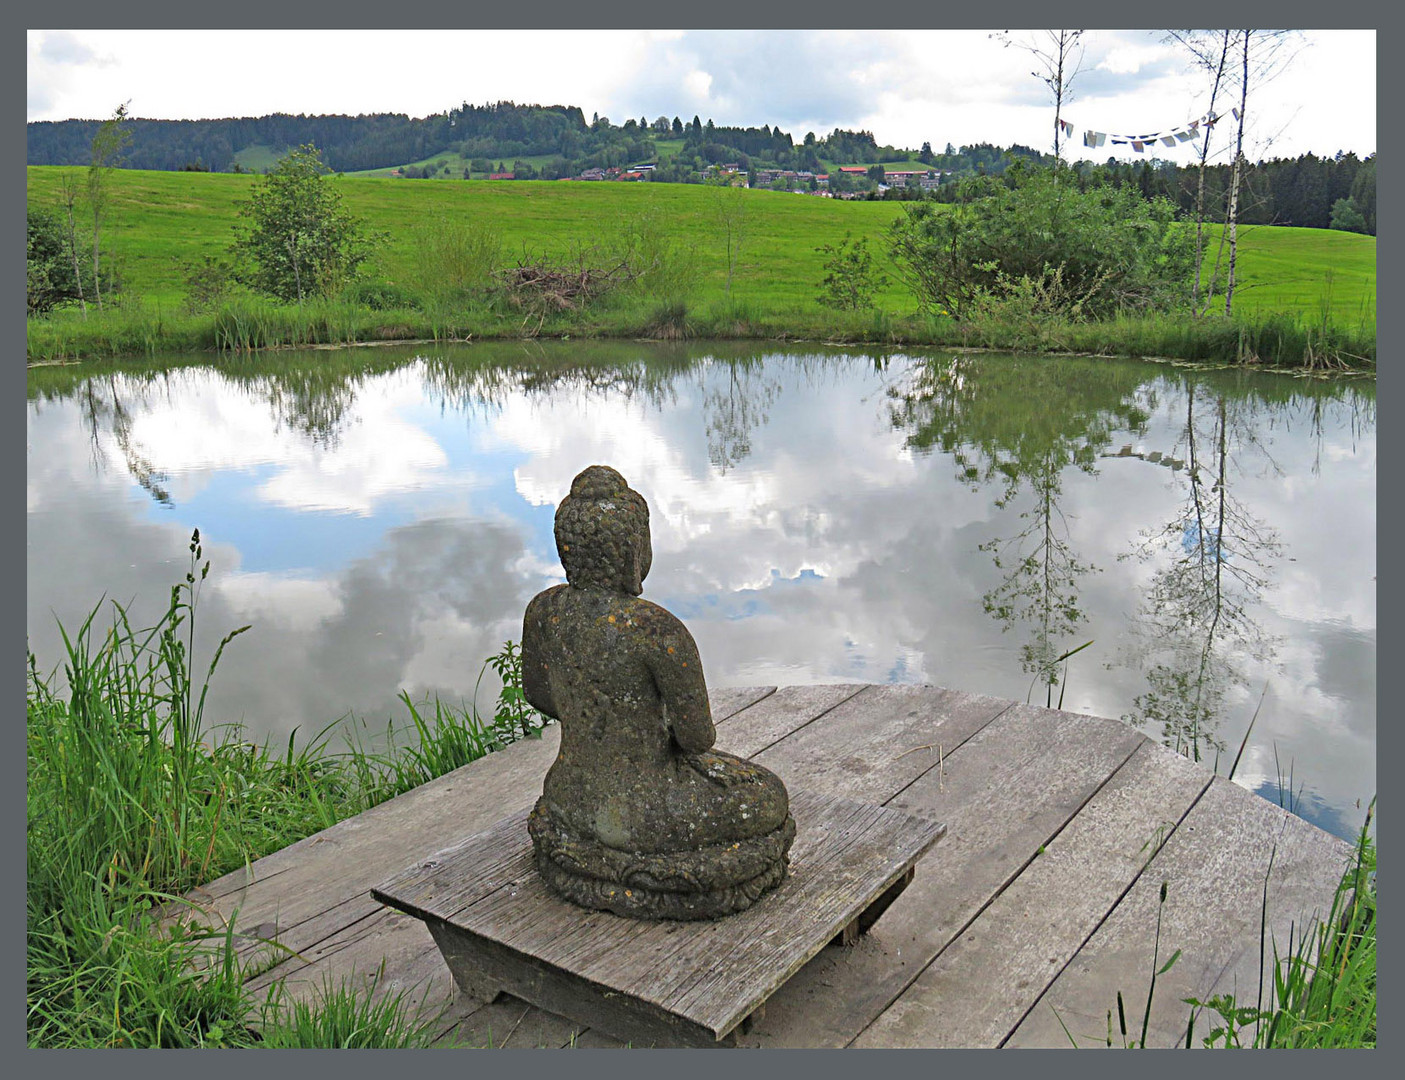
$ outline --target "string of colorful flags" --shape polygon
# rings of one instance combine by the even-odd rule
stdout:
[[[1134,152],[1141,153],[1159,143],[1167,147],[1173,147],[1195,140],[1224,118],[1211,111],[1203,116],[1165,132],[1161,131],[1137,135],[1114,135],[1089,129],[1083,133],[1083,146],[1097,149],[1108,143],[1112,145],[1130,145]],[[1071,139],[1074,134],[1074,124],[1059,117],[1056,122],[1063,133]],[[1240,114],[1238,108],[1231,109],[1235,121],[1239,120]]]

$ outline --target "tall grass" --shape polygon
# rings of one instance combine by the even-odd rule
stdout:
[[[101,603],[65,641],[64,673],[43,676],[30,656],[27,691],[26,1013],[29,1044],[56,1047],[179,1047],[269,1045],[407,1045],[428,1035],[405,1015],[397,998],[372,1000],[362,992],[326,986],[318,1004],[287,1004],[276,985],[261,1002],[245,991],[233,924],[218,931],[203,930],[178,917],[187,890],[482,755],[510,738],[479,722],[474,712],[436,706],[432,720],[412,707],[409,740],[382,753],[329,751],[323,732],[299,748],[292,736],[282,753],[243,742],[238,728],[214,728],[205,717],[206,690],[224,649],[244,628],[226,634],[202,671],[191,656],[200,587],[208,572],[197,531],[191,538],[189,569],[154,626],[136,629],[121,604],[111,603],[109,625],[100,630]]]
[[[1260,930],[1260,968],[1271,951],[1270,979],[1259,986],[1253,1003],[1238,1001],[1232,993],[1182,1000],[1190,1007],[1182,1047],[1195,1047],[1198,1027],[1201,1048],[1374,1048],[1376,1044],[1376,848],[1370,830],[1376,804],[1373,799],[1359,834],[1353,858],[1342,874],[1326,918],[1292,930],[1282,952],[1268,931],[1268,895],[1274,860],[1272,852],[1264,880]],[[1116,996],[1117,1029],[1123,1048],[1145,1048],[1156,981],[1182,957],[1179,949],[1158,968],[1161,922],[1159,906],[1151,977],[1140,1036],[1129,1038],[1122,992]],[[1113,1009],[1108,1009],[1106,1045],[1115,1047]],[[1161,883],[1160,904],[1165,906],[1168,884]],[[1072,1045],[1078,1045],[1072,1034],[1062,1026]]]
[[[1253,1005],[1239,1004],[1232,995],[1217,995],[1206,1000],[1186,999],[1191,1008],[1186,1043],[1191,1046],[1198,1017],[1207,1012],[1215,1017],[1201,1044],[1207,1047],[1316,1048],[1355,1048],[1376,1046],[1376,851],[1369,829],[1376,805],[1373,799],[1358,838],[1355,855],[1338,885],[1328,918],[1305,929],[1296,943],[1290,938],[1282,955],[1273,942],[1273,975],[1265,1001],[1263,991]]]
[[[802,306],[771,308],[743,297],[701,303],[686,295],[657,298],[631,293],[575,311],[524,315],[486,293],[464,300],[416,296],[413,306],[384,309],[346,300],[309,302],[300,307],[249,297],[230,297],[209,313],[160,315],[144,308],[96,314],[85,321],[70,312],[27,321],[29,363],[140,356],[207,350],[234,353],[278,348],[421,340],[446,341],[544,338],[772,340],[979,348],[1007,351],[1172,359],[1203,363],[1299,369],[1314,372],[1374,369],[1376,362],[1375,322],[1323,323],[1308,313],[1193,317],[1167,314],[1125,315],[1097,322],[987,312],[977,321],[957,322],[941,315],[897,314],[879,310],[852,312]]]
[[[376,998],[325,978],[311,999],[286,999],[281,992],[275,992],[263,1008],[264,1022],[260,1029],[260,1044],[267,1048],[394,1049],[427,1047],[438,1035],[437,1015],[424,1016],[410,1004],[405,989]]]

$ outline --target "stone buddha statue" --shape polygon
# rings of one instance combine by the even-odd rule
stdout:
[[[539,871],[550,888],[576,904],[640,918],[709,919],[743,910],[783,880],[795,831],[786,790],[777,776],[754,763],[714,750],[715,734],[701,662],[691,634],[676,616],[639,596],[652,559],[647,504],[617,471],[597,464],[579,473],[555,515],[555,540],[568,582],[539,593],[526,608],[522,637],[523,689],[529,704],[561,723],[561,745],[528,823]]]

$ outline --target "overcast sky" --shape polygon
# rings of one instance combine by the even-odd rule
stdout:
[[[1052,95],[1034,74],[1040,62],[1018,47],[1005,48],[986,31],[635,31],[383,30],[29,31],[27,55],[27,120],[107,117],[124,101],[133,117],[185,119],[290,114],[401,112],[419,118],[456,106],[508,99],[521,103],[574,105],[619,124],[628,118],[699,117],[723,124],[778,126],[799,141],[811,130],[821,137],[836,127],[871,130],[880,144],[912,147],[983,142],[1050,147],[1053,124]],[[1279,55],[1293,57],[1274,78],[1250,86],[1250,158],[1376,151],[1376,31],[1306,31]],[[1136,158],[1130,147],[1083,148],[1084,130],[1135,135],[1167,130],[1203,115],[1208,103],[1208,78],[1190,70],[1186,53],[1158,31],[1086,31],[1084,57],[1063,115],[1076,128],[1070,151],[1076,156]],[[1171,160],[1191,161],[1193,143],[1157,151]],[[1031,42],[1040,31],[1014,35]]]

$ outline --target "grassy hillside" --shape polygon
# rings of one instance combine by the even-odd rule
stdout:
[[[240,150],[233,155],[233,159],[244,171],[259,173],[271,168],[287,153],[288,148],[277,148],[261,145],[251,145]]]
[[[616,236],[632,218],[651,214],[696,257],[703,273],[699,301],[721,299],[726,281],[725,238],[715,216],[717,191],[695,185],[556,182],[423,182],[370,177],[336,179],[350,210],[390,237],[372,272],[391,282],[407,274],[416,258],[417,240],[444,219],[489,223],[500,230],[511,258],[563,252]],[[243,201],[258,179],[241,175],[125,170],[113,174],[110,219],[105,228],[128,293],[171,307],[183,301],[182,266],[225,253]],[[850,234],[869,237],[874,253],[883,251],[882,234],[902,204],[835,200],[766,191],[741,191],[743,241],[733,280],[733,297],[771,311],[813,306],[824,258],[815,249]],[[1336,231],[1273,227],[1241,227],[1237,310],[1249,313],[1283,312],[1318,317],[1328,309],[1335,320],[1374,323],[1376,238]],[[56,208],[60,167],[27,167],[29,205]],[[914,311],[912,296],[893,278],[877,298],[880,308],[897,315]],[[1206,265],[1216,256],[1212,241]]]
[[[377,272],[392,282],[407,273],[416,255],[416,238],[444,218],[490,223],[500,230],[510,257],[559,253],[616,236],[632,216],[655,213],[665,229],[694,252],[703,270],[702,299],[721,297],[726,284],[725,240],[712,215],[718,191],[695,185],[540,181],[434,183],[364,177],[338,179],[347,207],[374,229],[390,233],[390,240],[378,256]],[[109,235],[128,290],[148,300],[173,305],[184,299],[180,265],[223,254],[238,221],[237,206],[257,181],[240,175],[123,171],[114,174]],[[823,271],[817,245],[842,239],[846,230],[874,237],[874,243],[898,210],[897,204],[848,202],[764,191],[739,191],[746,212],[740,262],[734,271],[733,293],[766,308],[811,303]],[[32,167],[27,170],[29,204],[56,206],[59,168]],[[892,283],[879,302],[894,311],[911,311],[915,304],[901,287]]]

